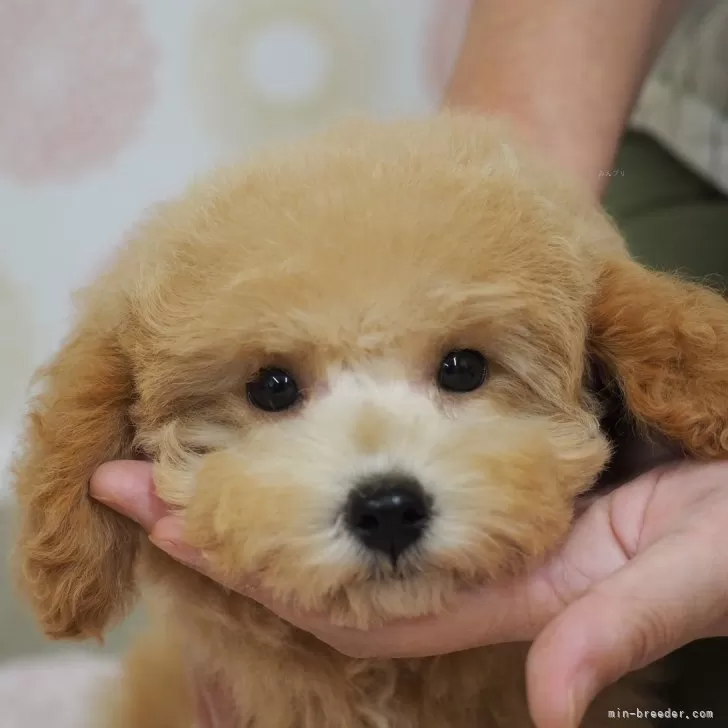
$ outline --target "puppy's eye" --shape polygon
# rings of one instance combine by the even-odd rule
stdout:
[[[487,363],[485,357],[477,351],[467,349],[450,351],[443,359],[440,365],[437,377],[438,384],[441,389],[454,392],[469,392],[479,388],[485,381],[488,371]]]
[[[285,410],[293,406],[299,400],[300,394],[297,384],[291,375],[282,369],[274,368],[267,368],[259,371],[254,380],[248,383],[246,389],[248,398],[252,405],[267,412],[277,412]]]

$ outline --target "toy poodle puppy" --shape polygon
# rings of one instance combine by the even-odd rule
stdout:
[[[70,337],[42,373],[13,477],[23,516],[17,552],[20,580],[45,632],[52,638],[98,637],[131,606],[138,583],[154,617],[152,631],[131,650],[123,680],[102,712],[103,724],[120,728],[190,728],[195,718],[182,663],[224,681],[249,728],[524,728],[530,726],[523,669],[528,644],[499,645],[431,659],[359,660],[343,656],[282,621],[253,601],[188,570],[148,544],[136,525],[88,498],[89,477],[101,463],[121,457],[154,460],[158,494],[185,519],[189,543],[204,550],[222,576],[251,576],[282,599],[357,627],[447,610],[462,589],[531,569],[566,535],[578,500],[608,472],[613,445],[600,421],[603,411],[591,372],[596,370],[640,431],[657,433],[694,458],[725,458],[728,447],[728,302],[703,287],[647,270],[630,258],[616,229],[594,203],[515,143],[497,121],[446,114],[435,119],[384,124],[351,123],[314,139],[277,149],[242,167],[222,170],[146,218],[107,272],[88,290]],[[589,728],[607,727],[607,709],[649,706],[651,699],[635,675],[601,694],[584,721]]]

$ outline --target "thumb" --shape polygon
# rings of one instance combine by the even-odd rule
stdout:
[[[576,728],[594,697],[604,688],[631,671],[645,666],[693,640],[711,635],[711,629],[725,616],[728,590],[728,568],[722,562],[718,544],[704,534],[687,529],[662,539],[565,609],[536,639],[529,654],[527,669],[529,701],[533,718],[539,728]]]

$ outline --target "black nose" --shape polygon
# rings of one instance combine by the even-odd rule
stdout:
[[[346,513],[347,526],[367,548],[384,553],[395,563],[404,552],[421,538],[431,517],[431,502],[416,479],[394,474],[364,480],[349,496]]]

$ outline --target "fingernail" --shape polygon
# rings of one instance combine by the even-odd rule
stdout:
[[[124,506],[124,504],[102,495],[97,495],[91,494],[91,497],[102,505],[115,511],[121,515],[126,517],[138,523],[139,521],[134,514],[130,513]]]
[[[188,566],[195,568],[200,567],[200,562],[197,553],[188,547],[179,544],[166,539],[160,539],[151,534],[148,539],[158,548],[174,559]]]
[[[569,711],[568,728],[578,728],[584,715],[595,695],[597,691],[597,682],[595,676],[590,670],[582,669],[576,677],[569,698]]]
[[[176,544],[168,540],[164,539],[160,539],[151,534],[149,537],[150,542],[157,547],[169,555],[177,559],[177,553],[178,549]]]

